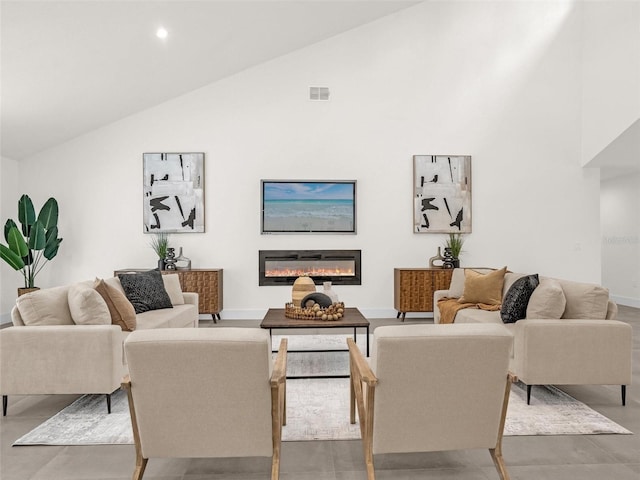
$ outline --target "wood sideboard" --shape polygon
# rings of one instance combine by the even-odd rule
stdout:
[[[433,301],[433,295],[436,290],[444,290],[449,288],[453,270],[440,268],[394,268],[394,308],[398,311],[397,318],[401,315],[404,322],[406,312],[433,312],[434,308]]]
[[[220,317],[220,313],[223,308],[223,269],[190,269],[188,270],[164,270],[160,273],[167,274],[176,274],[178,275],[182,291],[198,293],[199,297],[199,314],[211,314],[215,324]],[[114,275],[121,273],[145,271],[149,269],[137,269],[122,269],[114,271]]]

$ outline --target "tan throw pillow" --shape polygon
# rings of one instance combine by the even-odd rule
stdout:
[[[183,296],[178,274],[163,274],[162,278],[164,285],[166,291],[169,296],[172,305],[184,305],[184,296]]]
[[[527,306],[526,315],[526,319],[560,319],[565,309],[566,301],[563,290],[559,282],[553,278],[545,277],[540,277],[540,283],[533,292],[530,298]]]
[[[90,286],[83,284],[74,284],[69,288],[68,295],[68,299],[69,307],[73,321],[78,325],[111,325],[111,316],[109,310],[105,301],[97,291]]]
[[[20,296],[16,301],[16,305],[25,325],[29,326],[50,325],[74,325],[67,298],[68,291],[70,286],[64,286],[42,289]]]
[[[458,301],[460,303],[481,303],[489,305],[500,305],[502,301],[502,293],[506,266],[501,269],[485,274],[479,273],[473,270],[465,270],[465,279],[463,295]]]
[[[106,283],[101,279],[96,279],[94,286],[95,290],[100,294],[106,303],[111,317],[111,323],[120,326],[123,331],[133,331],[136,327],[136,314],[133,306],[128,300],[125,295],[112,286]]]

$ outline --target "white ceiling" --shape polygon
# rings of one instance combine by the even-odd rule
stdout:
[[[0,4],[1,102],[0,142],[2,156],[18,160],[97,128],[250,67],[325,39],[420,2],[397,0],[254,0],[146,1],[126,0],[36,1],[2,0]],[[161,24],[169,31],[169,37],[162,42],[154,34]]]

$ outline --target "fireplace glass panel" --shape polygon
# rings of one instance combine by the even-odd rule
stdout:
[[[343,277],[355,276],[355,260],[333,260],[329,261],[323,260],[265,260],[265,277],[297,277],[302,275],[326,277],[334,277],[336,276]]]

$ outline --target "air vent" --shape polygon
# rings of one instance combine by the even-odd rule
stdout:
[[[309,89],[309,99],[313,101],[328,101],[330,94],[328,87],[316,86],[310,86]]]

